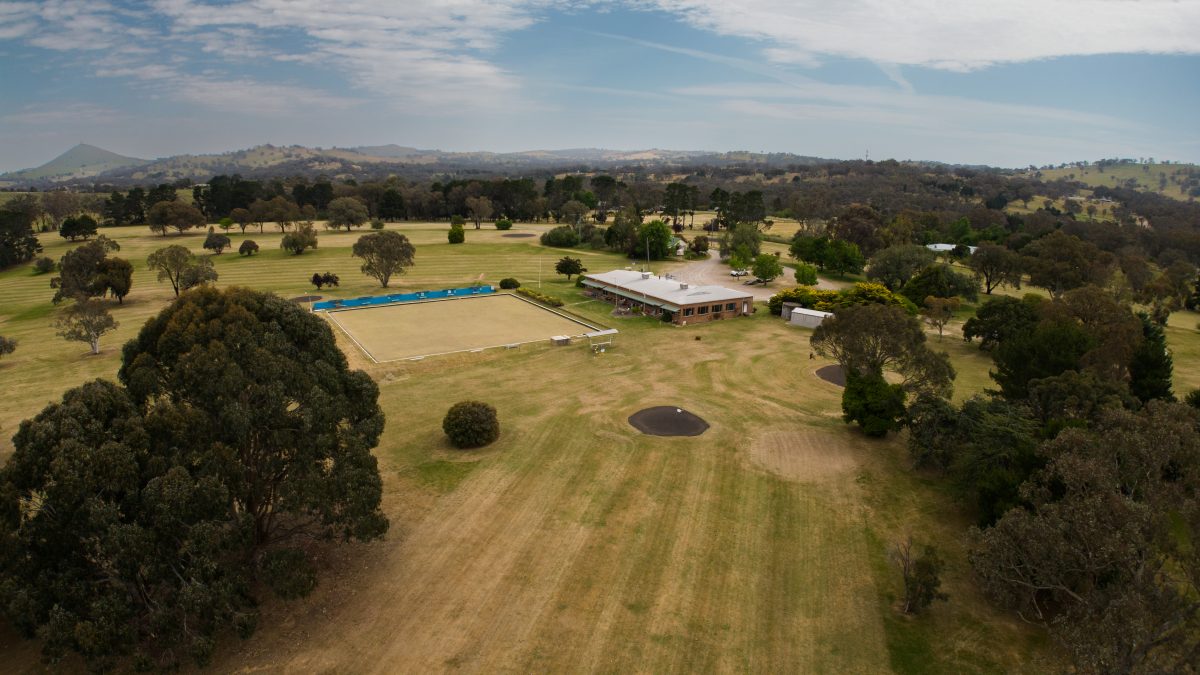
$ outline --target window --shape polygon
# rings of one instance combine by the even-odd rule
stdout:
[[[722,307],[720,304],[716,304],[711,307],[711,311],[714,313],[720,313],[722,309]]]
[[[685,317],[694,315],[693,314],[693,309],[689,308],[685,308],[687,309],[684,309],[684,314],[683,314]]]
[[[708,313],[709,309],[707,306],[703,306],[698,308],[698,314],[701,315],[705,315]]]
[[[736,309],[736,303],[727,303],[724,308],[728,311],[735,311]]]

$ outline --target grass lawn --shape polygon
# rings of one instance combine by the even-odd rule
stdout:
[[[548,341],[552,336],[565,335],[574,338],[597,328],[508,293],[425,302],[418,302],[324,313],[325,317],[335,324],[374,361],[383,362],[409,358]]]
[[[392,527],[384,541],[338,548],[324,561],[322,583],[309,599],[286,603],[268,600],[253,642],[226,641],[214,664],[214,672],[265,670],[294,672],[567,671],[946,672],[1015,672],[1041,669],[1054,653],[1040,632],[984,603],[971,578],[962,543],[968,523],[942,481],[910,471],[903,436],[871,441],[841,423],[840,389],[812,375],[826,361],[808,359],[808,330],[786,326],[761,305],[753,317],[682,328],[643,318],[617,319],[551,269],[563,252],[490,230],[467,230],[467,244],[448,246],[444,224],[391,224],[416,242],[416,265],[394,288],[440,288],[513,276],[547,293],[564,299],[571,313],[620,330],[614,350],[594,357],[584,345],[462,353],[416,361],[374,363],[336,330],[349,360],[377,380],[388,422],[377,450]],[[198,252],[203,236],[159,237],[142,228],[107,230],[137,267],[133,293],[114,312],[122,327],[104,340],[101,356],[53,336],[49,276],[35,276],[28,265],[0,273],[0,333],[21,340],[17,352],[0,360],[0,458],[11,452],[11,432],[64,390],[93,377],[116,377],[120,345],[173,297],[144,267],[145,256],[163,244],[182,242]],[[314,271],[338,273],[343,285],[325,296],[353,297],[379,291],[348,251],[361,232],[320,234],[320,248],[297,257],[276,249],[279,233],[247,234],[264,248],[258,257],[215,256],[221,286],[234,283],[294,296],[313,292],[307,281]],[[952,599],[915,620],[894,612],[901,580],[887,559],[889,546],[910,533],[920,542],[935,542],[947,561],[944,585]],[[464,398],[488,401],[499,409],[502,437],[487,449],[463,452],[448,447],[440,427],[448,406]],[[626,421],[633,412],[654,405],[679,405],[705,418],[712,427],[699,438],[641,436]],[[957,399],[988,386],[988,356],[961,340],[957,322],[932,346],[948,351],[958,372]],[[1180,381],[1199,384],[1194,314],[1169,330]],[[0,626],[0,671],[37,671],[36,645],[19,642]],[[624,267],[623,257],[581,250],[569,252],[594,270]],[[46,238],[47,254],[57,259],[70,244]],[[540,232],[540,226],[518,225],[513,232]]]

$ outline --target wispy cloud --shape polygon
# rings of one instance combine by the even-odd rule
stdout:
[[[42,126],[53,127],[76,123],[101,124],[110,123],[120,118],[120,113],[112,108],[86,103],[71,103],[53,106],[26,106],[18,111],[0,116],[0,123],[5,125],[24,126]]]
[[[1200,3],[1169,0],[1008,0],[1004,2],[946,2],[942,0],[842,0],[838,2],[814,0],[631,0],[636,6],[673,13],[697,28],[723,35],[742,37],[762,41],[766,58],[779,63],[809,63],[823,55],[865,59],[873,62],[969,71],[999,64],[1065,56],[1127,53],[1200,54]]]

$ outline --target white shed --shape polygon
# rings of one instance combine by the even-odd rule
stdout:
[[[823,322],[825,318],[832,316],[832,313],[795,306],[789,308],[785,304],[784,313],[785,318],[790,325],[811,328],[815,328]]]

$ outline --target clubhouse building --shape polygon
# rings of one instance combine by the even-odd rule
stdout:
[[[650,273],[627,270],[615,270],[609,272],[584,275],[583,285],[591,289],[591,295],[615,304],[620,308],[625,308],[680,325],[685,325],[748,315],[753,311],[753,295],[720,286],[691,286],[685,282],[656,276]]]

